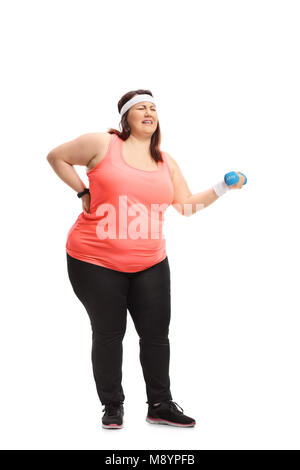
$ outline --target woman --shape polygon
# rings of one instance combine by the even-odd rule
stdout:
[[[127,308],[131,315],[140,340],[140,359],[146,386],[148,409],[146,420],[150,423],[187,427],[195,426],[195,420],[184,414],[183,410],[171,397],[169,371],[170,347],[168,338],[170,318],[170,270],[162,228],[165,209],[172,204],[182,215],[190,215],[212,203],[229,188],[241,188],[244,181],[243,176],[239,176],[239,182],[230,187],[223,181],[204,192],[192,195],[178,165],[169,154],[160,150],[161,135],[156,107],[152,93],[148,90],[135,90],[124,95],[117,104],[121,118],[121,132],[115,129],[109,129],[108,133],[89,133],[56,147],[48,154],[47,159],[59,177],[74,190],[82,200],[82,211],[68,233],[66,251],[68,275],[74,292],[85,308],[89,316],[92,332],[92,367],[98,395],[105,412],[102,418],[102,427],[110,429],[123,428],[124,403],[125,396],[122,387],[122,342],[126,328]],[[87,189],[72,165],[85,165],[89,184]]]

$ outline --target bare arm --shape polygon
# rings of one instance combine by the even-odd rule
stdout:
[[[86,165],[94,158],[106,141],[103,138],[103,133],[88,133],[80,136],[75,139],[62,144],[50,151],[47,156],[47,160],[57,175],[69,186],[76,191],[76,193],[83,191],[86,185],[83,183],[78,174],[73,167],[73,165]]]
[[[174,188],[174,198],[172,204],[175,209],[183,215],[189,216],[195,213],[199,210],[205,208],[217,200],[219,197],[212,187],[202,192],[192,194],[184,177],[177,163],[170,155],[165,152],[168,158],[172,172],[172,177]],[[239,172],[237,172],[239,176],[239,181],[233,185],[229,186],[228,189],[242,189],[245,179],[243,175]]]
[[[189,216],[195,213],[199,210],[205,208],[214,202],[218,199],[218,197],[213,188],[208,189],[202,192],[196,194],[192,194],[184,177],[177,162],[168,154],[167,155],[171,163],[173,184],[174,186],[174,198],[172,204],[175,209],[180,213],[185,216]]]

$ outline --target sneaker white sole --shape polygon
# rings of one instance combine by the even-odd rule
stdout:
[[[123,428],[123,424],[119,425],[118,424],[114,424],[106,425],[102,423],[102,428],[109,429],[121,429]]]
[[[196,423],[196,422],[191,423],[189,424],[185,424],[175,423],[170,421],[159,419],[155,419],[149,418],[147,415],[146,420],[146,421],[152,424],[161,424],[174,426],[179,427],[194,427]]]

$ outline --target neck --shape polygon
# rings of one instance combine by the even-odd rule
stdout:
[[[125,141],[133,145],[137,148],[144,149],[146,148],[147,150],[150,148],[151,140],[151,136],[146,136],[136,135],[131,133],[127,140]]]

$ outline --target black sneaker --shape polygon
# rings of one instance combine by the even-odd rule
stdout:
[[[106,429],[119,429],[123,428],[123,420],[124,410],[123,403],[121,402],[112,402],[110,403],[105,405],[105,406],[102,411],[106,411],[105,412],[102,418],[102,427]]]
[[[150,404],[149,402],[148,410],[148,414],[146,418],[146,421],[152,424],[162,424],[181,427],[192,427],[196,425],[196,421],[192,418],[183,414],[183,410],[177,403],[172,400],[161,401],[158,405]],[[179,411],[176,406],[176,404],[180,409]]]

